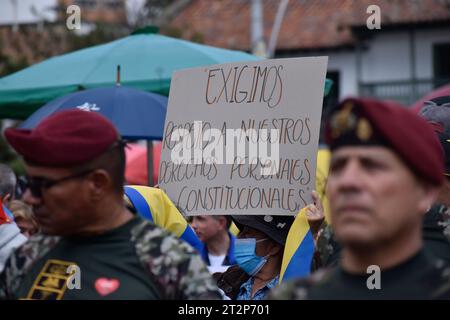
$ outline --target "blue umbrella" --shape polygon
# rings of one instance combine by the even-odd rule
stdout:
[[[163,135],[164,125],[168,99],[164,96],[135,89],[119,86],[99,88],[76,92],[56,99],[46,104],[35,112],[27,119],[22,123],[21,128],[29,129],[33,128],[42,120],[51,114],[58,111],[75,108],[87,111],[100,113],[111,121],[116,127],[123,138],[131,140],[145,139],[148,140],[161,140]]]
[[[41,121],[53,113],[59,111],[76,108],[90,112],[98,112],[107,118],[114,124],[121,135],[124,139],[135,140],[144,139],[148,140],[147,145],[149,173],[153,171],[152,146],[150,140],[162,140],[166,112],[167,108],[168,98],[158,94],[150,93],[135,89],[117,85],[113,87],[99,88],[81,91],[70,94],[51,101],[36,111],[27,119],[22,123],[20,127],[26,129],[32,129]],[[152,175],[149,175],[149,185],[153,185]]]
[[[7,118],[24,119],[42,105],[61,96],[84,89],[89,89],[114,85],[114,74],[116,66],[120,65],[124,68],[123,77],[123,85],[168,96],[172,73],[182,69],[223,63],[261,60],[257,57],[240,51],[227,50],[194,43],[157,34],[157,30],[153,26],[136,31],[132,35],[108,43],[91,47],[54,57],[7,76],[0,79],[0,117]]]

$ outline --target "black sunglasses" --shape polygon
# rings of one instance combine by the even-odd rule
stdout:
[[[423,107],[430,106],[434,107],[438,106],[445,107],[450,107],[450,102],[447,102],[441,103],[431,100],[427,101],[425,101]]]
[[[56,185],[69,180],[73,179],[80,178],[89,174],[95,170],[94,168],[89,170],[83,171],[75,174],[58,179],[50,179],[42,177],[26,177],[24,186],[25,190],[29,188],[33,197],[40,198],[42,197],[43,190],[46,190]]]

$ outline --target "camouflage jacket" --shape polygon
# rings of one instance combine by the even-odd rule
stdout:
[[[443,233],[444,235],[448,240],[450,243],[450,207],[447,207],[443,205],[437,205],[438,217],[438,219],[437,224],[443,229]]]
[[[447,252],[450,246],[450,208],[436,203],[424,217],[422,229],[426,248],[434,253],[437,257],[446,261],[450,261],[448,257],[450,253]],[[314,271],[324,267],[337,266],[340,257],[341,247],[336,239],[331,225],[327,225],[319,231],[316,247],[315,258],[314,258],[312,270]]]
[[[361,287],[355,290],[355,279],[349,281],[349,276],[342,276],[342,270],[339,266],[327,268],[322,268],[307,278],[296,279],[284,282],[272,290],[268,298],[270,300],[280,300],[339,299],[443,299],[447,300],[450,299],[450,266],[428,254],[420,253],[421,262],[417,262],[418,258],[416,258],[416,263],[409,266],[409,270],[405,272],[405,268],[399,267],[400,276],[391,277],[385,276],[381,272],[380,281],[381,285],[379,290],[369,290],[367,282],[371,274],[356,278],[361,281]],[[403,277],[404,272],[407,275]]]
[[[333,230],[331,225],[327,225],[319,231],[316,244],[316,250],[313,262],[312,271],[315,271],[321,268],[326,267],[334,266],[338,264],[341,249],[340,245],[335,238]]]
[[[201,258],[191,246],[173,236],[164,230],[147,221],[140,220],[132,227],[130,240],[140,264],[157,289],[159,297],[163,299],[220,299],[219,291]],[[4,270],[0,276],[0,299],[12,299],[17,298],[17,292],[21,286],[23,280],[37,262],[49,253],[61,242],[62,238],[38,234],[32,237],[10,257]],[[102,268],[101,264],[94,267]]]

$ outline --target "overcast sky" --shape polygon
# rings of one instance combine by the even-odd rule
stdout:
[[[0,25],[8,24],[12,24],[14,21],[14,16],[13,3],[16,2],[17,4],[17,18],[20,23],[28,23],[37,22],[42,19],[33,14],[31,8],[34,6],[38,14],[42,15],[47,19],[51,21],[56,18],[56,13],[50,9],[55,6],[58,0],[0,0]]]
[[[52,21],[56,19],[56,13],[50,9],[56,5],[58,0],[0,0],[0,25],[11,24],[14,22],[14,16],[13,3],[17,2],[17,17],[19,23],[31,23],[40,21],[41,19],[32,12],[31,8],[34,6],[38,13],[46,18],[46,20]],[[134,12],[139,12],[144,0],[127,0],[127,5],[126,5],[129,15],[133,15]],[[81,16],[82,18],[82,11]]]

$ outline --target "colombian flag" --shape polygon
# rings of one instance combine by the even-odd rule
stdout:
[[[3,206],[1,198],[0,199],[0,225],[2,224],[9,223],[13,220],[11,212],[5,207]]]
[[[310,273],[312,260],[315,247],[313,237],[311,233],[305,212],[307,208],[303,208],[296,217],[293,224],[290,229],[286,242],[280,274],[280,282],[286,279],[308,276]]]
[[[146,219],[151,221],[156,225],[167,230],[188,243],[200,252],[203,245],[183,216],[163,190],[157,188],[145,186],[125,186],[124,191],[128,199],[141,216]]]
[[[306,215],[306,208],[303,208],[297,215],[287,237],[280,274],[280,282],[286,279],[304,277],[310,275],[311,265],[315,248],[313,237],[311,233]],[[316,181],[316,188],[323,205],[325,213],[325,218],[328,222],[328,201],[325,196],[326,180],[328,175],[328,171],[330,156],[330,152],[326,149],[319,149],[317,160]]]

